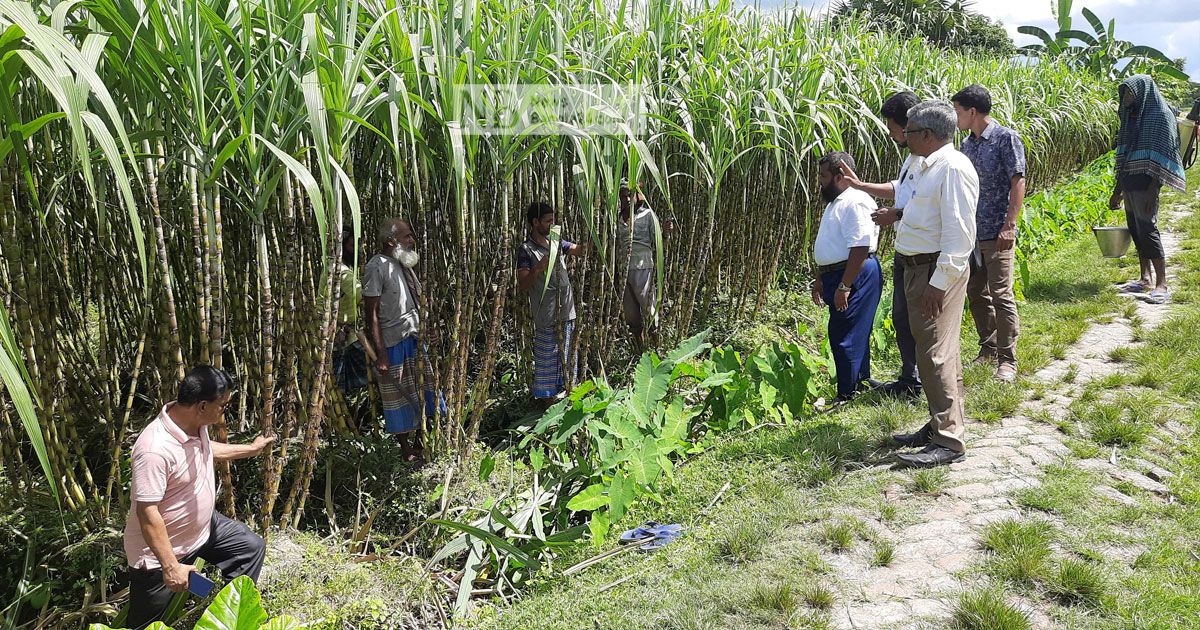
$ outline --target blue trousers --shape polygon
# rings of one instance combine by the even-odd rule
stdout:
[[[835,364],[838,396],[848,397],[854,394],[860,383],[870,378],[870,340],[876,312],[881,298],[882,286],[881,265],[873,254],[865,261],[862,269],[852,285],[847,310],[839,311],[833,306],[836,289],[844,274],[843,269],[822,274],[823,297],[830,310],[828,337]]]

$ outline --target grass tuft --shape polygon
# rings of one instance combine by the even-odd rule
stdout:
[[[751,520],[740,522],[725,530],[716,541],[716,546],[719,556],[736,563],[744,563],[752,561],[759,557],[766,542],[770,538],[770,533],[764,533],[765,524]]]
[[[774,583],[759,583],[752,588],[747,602],[751,607],[765,611],[789,615],[798,607],[798,599],[797,594],[789,582],[776,582]]]
[[[917,470],[912,476],[912,483],[914,491],[933,495],[940,494],[945,485],[948,475],[948,469],[944,467],[937,468],[927,468]]]
[[[986,560],[985,570],[995,577],[1015,584],[1030,585],[1045,578],[1049,572],[1051,551],[1049,545],[1052,533],[1050,526],[1042,521],[1024,522],[1011,519],[987,525],[983,533],[983,545],[994,553]]]
[[[873,544],[873,549],[870,564],[874,567],[883,567],[890,566],[894,559],[895,553],[895,544],[890,541],[882,539],[878,539]]]
[[[822,538],[834,552],[842,552],[850,549],[853,545],[857,536],[857,528],[854,523],[846,521],[838,521],[840,522],[826,524],[822,532]]]
[[[1077,559],[1069,558],[1061,561],[1048,586],[1048,590],[1061,600],[1067,603],[1080,603],[1093,606],[1098,605],[1101,598],[1107,590],[1107,579],[1101,566],[1095,563]]]
[[[807,606],[816,610],[827,611],[833,607],[836,602],[836,597],[832,590],[820,584],[815,583],[811,583],[802,590],[801,596],[804,602]]]
[[[1031,622],[1025,613],[1007,602],[1002,591],[992,588],[962,593],[952,613],[952,627],[961,630],[1026,630],[1031,628]]]

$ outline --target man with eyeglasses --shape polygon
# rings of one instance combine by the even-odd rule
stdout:
[[[221,422],[234,393],[234,383],[226,372],[203,364],[189,371],[180,385],[177,399],[163,406],[157,417],[141,432],[131,452],[131,506],[124,532],[124,546],[129,566],[130,598],[126,627],[141,628],[162,616],[175,592],[186,590],[197,558],[216,565],[228,580],[245,574],[256,581],[265,559],[265,542],[245,525],[215,511],[216,486],[213,463],[257,456],[276,440],[273,436],[258,436],[251,444],[233,445],[209,440],[207,427]]]
[[[957,119],[954,108],[944,101],[928,100],[910,108],[905,133],[911,153],[924,158],[917,166],[914,188],[896,232],[895,247],[898,262],[903,266],[910,325],[916,343],[918,367],[931,419],[916,433],[894,436],[895,442],[908,447],[924,447],[918,452],[897,455],[900,461],[912,466],[927,467],[950,464],[965,458],[965,440],[960,333],[970,259],[975,243],[976,229],[975,214],[979,196],[979,180],[971,161],[953,147]]]

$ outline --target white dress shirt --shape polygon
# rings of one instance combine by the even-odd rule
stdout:
[[[827,205],[821,219],[814,246],[814,258],[817,265],[822,266],[843,262],[848,259],[850,247],[868,246],[870,252],[876,251],[879,229],[870,216],[877,208],[873,198],[863,191],[847,188],[837,199]]]
[[[976,171],[971,161],[951,144],[947,144],[924,159],[916,168],[917,172],[912,197],[905,205],[903,219],[897,223],[895,250],[904,256],[940,252],[934,272],[929,282],[931,286],[944,290],[968,272],[969,259],[975,246],[976,228],[975,215],[979,194],[979,184]]]
[[[913,194],[916,175],[924,158],[910,153],[902,164],[898,178],[890,182],[893,189],[894,208],[904,209]]]

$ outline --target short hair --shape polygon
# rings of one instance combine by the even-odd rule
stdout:
[[[234,382],[228,373],[223,370],[215,368],[209,365],[200,365],[194,367],[186,374],[179,387],[176,403],[185,406],[191,406],[201,402],[212,402],[220,399],[228,392],[234,390]]]
[[[532,223],[539,220],[545,215],[555,213],[553,206],[546,202],[542,201],[532,203],[528,206],[526,214],[527,218],[527,223]]]
[[[913,91],[902,91],[892,95],[882,104],[881,111],[881,115],[886,119],[891,119],[902,127],[908,123],[908,110],[920,102],[919,98]]]
[[[958,104],[965,109],[973,108],[985,115],[990,113],[992,105],[991,97],[989,92],[986,88],[979,84],[974,84],[962,89],[951,97],[951,101]]]
[[[824,168],[834,175],[840,175],[841,173],[838,163],[844,163],[852,170],[856,170],[856,165],[851,155],[844,151],[833,151],[826,154],[819,159],[818,166]]]
[[[380,225],[378,231],[378,237],[381,244],[394,237],[398,234],[400,224],[408,225],[406,221],[395,217],[391,217],[384,220]]]
[[[952,139],[957,127],[957,117],[953,107],[950,103],[938,100],[926,100],[916,105],[908,111],[909,123],[918,128],[927,129],[937,138],[944,141]]]

